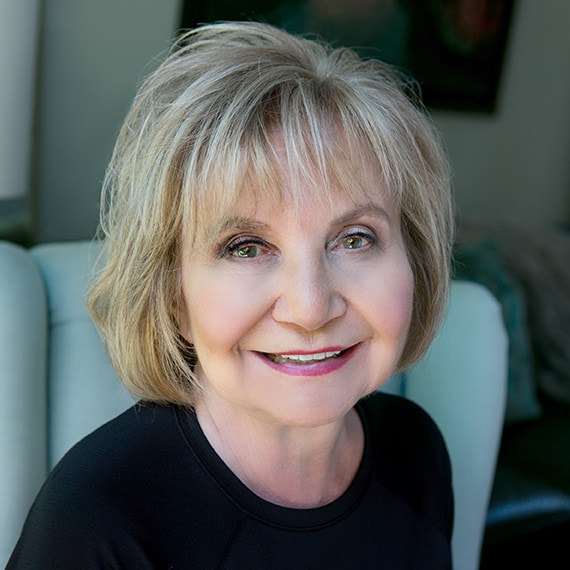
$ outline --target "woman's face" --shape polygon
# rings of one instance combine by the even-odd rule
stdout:
[[[339,194],[332,205],[319,198],[319,187],[307,188],[300,208],[287,207],[287,175],[281,170],[285,199],[278,208],[259,197],[256,203],[239,205],[212,248],[195,246],[183,251],[182,282],[184,309],[180,324],[183,335],[195,347],[198,358],[196,373],[203,386],[198,405],[229,407],[234,412],[282,425],[314,426],[327,424],[343,416],[362,397],[372,392],[388,379],[397,365],[405,344],[412,312],[414,281],[400,229],[399,213],[379,189],[376,200],[355,203]]]

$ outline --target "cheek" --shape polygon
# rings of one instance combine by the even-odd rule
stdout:
[[[240,340],[255,323],[259,317],[256,302],[252,292],[256,289],[250,283],[242,284],[240,280],[230,279],[226,276],[217,274],[212,275],[206,271],[200,271],[184,279],[183,290],[185,303],[184,338],[196,346],[197,352],[201,349],[211,352],[217,350],[227,350],[238,344]]]
[[[406,262],[405,266],[401,271],[395,285],[396,291],[394,294],[398,301],[398,305],[402,313],[402,317],[408,322],[410,321],[412,315],[415,289],[415,279],[410,265]]]
[[[377,301],[375,311],[379,328],[383,328],[386,334],[399,338],[402,345],[406,342],[413,312],[414,290],[414,277],[410,266],[407,262],[397,264],[391,269],[387,269],[379,280],[376,295]]]
[[[185,306],[184,331],[184,337],[191,343],[198,346],[204,343],[209,344],[210,339],[218,337],[221,342],[223,337],[229,333],[228,326],[235,322],[232,307],[228,305],[224,290],[220,291],[218,287],[199,287],[197,283],[190,283],[184,289]]]
[[[414,299],[415,292],[414,287],[414,279],[410,269],[409,278],[403,283],[400,290],[399,305],[399,313],[400,311],[399,320],[403,331],[402,340],[402,350],[407,340],[413,315]]]

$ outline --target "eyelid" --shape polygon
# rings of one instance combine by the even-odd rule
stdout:
[[[352,236],[357,236],[364,237],[375,243],[379,241],[378,233],[364,225],[357,224],[344,229],[338,234],[340,239]]]
[[[269,247],[267,243],[259,237],[244,235],[240,236],[236,236],[226,240],[222,246],[218,248],[217,257],[222,258],[229,256],[239,249],[247,245],[255,245],[266,249]]]
[[[358,234],[369,235],[373,237],[376,235],[376,232],[365,225],[361,224],[354,224],[341,230],[340,235],[351,235]]]
[[[365,241],[360,247],[348,248],[355,252],[360,251],[365,251],[379,246],[382,247],[382,241],[377,232],[366,225],[360,224],[353,224],[341,230],[337,235],[330,243],[330,247],[334,250],[338,248],[343,248],[343,243],[350,238],[359,238]]]

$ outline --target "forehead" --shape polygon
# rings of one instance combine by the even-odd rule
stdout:
[[[305,137],[286,137],[279,129],[270,130],[263,142],[255,144],[251,143],[238,149],[240,168],[225,168],[222,160],[217,175],[208,180],[206,191],[202,192],[201,204],[194,207],[193,223],[188,227],[190,240],[208,241],[215,238],[235,217],[236,211],[253,214],[259,207],[274,209],[285,208],[295,210],[299,213],[310,204],[316,211],[323,207],[332,207],[339,202],[339,198],[359,206],[366,204],[377,204],[393,214],[398,212],[397,201],[388,187],[379,161],[369,146],[360,141],[352,140],[338,129],[329,129],[310,145]]]
[[[270,163],[278,180],[281,191],[280,198],[298,195],[303,197],[308,191],[325,196],[345,194],[357,200],[374,193],[384,190],[384,179],[379,161],[367,144],[361,141],[350,140],[346,134],[337,128],[332,128],[316,140],[314,145],[301,144],[295,139],[285,139],[281,132],[273,132],[269,140],[271,152]]]
[[[262,203],[253,208],[248,205],[243,206],[238,205],[234,214],[225,220],[224,224],[220,227],[220,239],[225,239],[231,235],[242,234],[260,234],[276,236],[282,236],[295,234],[303,240],[309,236],[322,237],[322,231],[329,233],[332,229],[359,223],[373,223],[377,229],[381,227],[387,228],[390,232],[399,230],[399,219],[381,204],[377,203],[370,203],[353,204],[340,195],[338,202],[316,210],[310,198],[305,208],[296,210],[286,207],[272,207]]]

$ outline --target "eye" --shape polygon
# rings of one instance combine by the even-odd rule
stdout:
[[[342,246],[346,249],[359,249],[365,245],[366,241],[364,237],[359,235],[351,235],[343,238],[342,242]]]
[[[340,237],[338,243],[338,247],[349,250],[356,250],[365,248],[376,243],[377,243],[377,238],[370,232],[362,230],[347,232]]]
[[[254,259],[269,253],[269,248],[263,241],[255,238],[243,237],[245,238],[239,238],[231,242],[223,249],[221,257],[231,257],[241,259]]]
[[[240,258],[253,258],[259,256],[259,246],[252,244],[242,245],[237,248],[231,250],[231,255]]]

